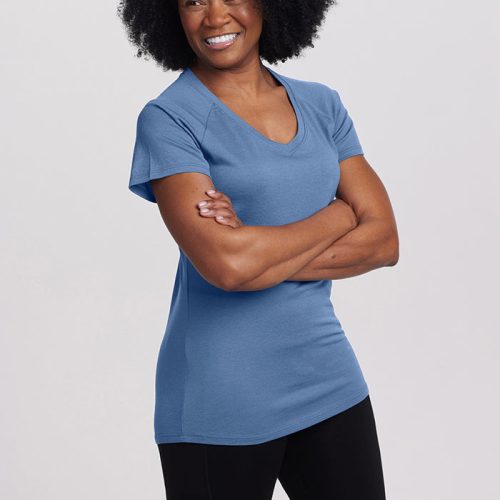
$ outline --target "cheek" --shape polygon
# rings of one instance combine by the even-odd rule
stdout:
[[[199,18],[199,16],[193,15],[188,15],[182,16],[181,14],[180,18],[181,24],[184,31],[186,37],[188,41],[192,41],[196,40],[196,34],[199,28],[200,23],[202,18]]]
[[[246,2],[239,6],[237,10],[237,15],[235,12],[235,16],[242,26],[249,32],[256,33],[260,34],[262,27],[262,18],[261,11],[254,6],[252,2]]]

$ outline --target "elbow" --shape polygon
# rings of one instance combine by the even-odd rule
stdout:
[[[223,254],[222,263],[222,271],[219,275],[218,280],[220,288],[226,291],[246,291],[247,289],[245,285],[249,282],[253,280],[263,272],[261,259],[258,257],[259,253],[258,240],[253,240],[248,238],[245,233],[237,233],[235,243],[232,247]]]
[[[389,253],[386,266],[391,267],[395,266],[398,263],[399,259],[399,252],[397,248],[396,248]]]
[[[220,288],[229,292],[239,291],[243,290],[242,286],[253,278],[249,273],[251,272],[242,260],[238,256],[234,256],[227,259],[227,260],[223,274],[219,277]]]
[[[215,286],[229,292],[244,290],[244,285],[248,282],[252,280],[262,272],[262,266],[261,259],[258,258],[259,253],[258,240],[252,236],[248,238],[246,228],[249,226],[244,226],[237,231],[232,230],[232,239],[215,253],[218,257],[208,259],[204,266],[208,275],[211,277],[210,282]],[[245,232],[239,231],[245,227]]]
[[[376,244],[376,248],[374,251],[373,259],[376,267],[393,267],[399,262],[399,240],[397,231],[394,226],[388,227],[386,227],[380,235]]]
[[[399,241],[398,236],[395,230],[391,235],[385,247],[385,256],[384,254],[385,265],[388,267],[393,267],[398,263],[399,259]]]
[[[209,264],[209,269],[206,274],[209,278],[210,283],[218,288],[228,292],[238,291],[240,287],[247,279],[243,272],[244,268],[235,256],[228,256],[225,258],[219,258],[217,262]]]
[[[237,276],[230,272],[225,272],[217,278],[217,287],[227,292],[231,292],[238,291],[239,286],[240,282]]]

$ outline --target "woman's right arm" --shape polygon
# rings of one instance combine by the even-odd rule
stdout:
[[[276,265],[279,270],[262,288],[279,283],[302,268],[326,249],[335,241],[356,227],[357,219],[349,205],[340,200],[336,200],[307,218],[296,222],[278,226],[244,226],[233,228],[219,224],[212,219],[201,216],[196,208],[198,201],[204,197],[207,190],[215,188],[208,175],[195,172],[186,172],[150,181],[151,185],[164,222],[172,236],[201,275],[210,283],[227,291],[238,291],[243,284],[254,280]]]

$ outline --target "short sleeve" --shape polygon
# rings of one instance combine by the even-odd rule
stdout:
[[[210,176],[210,170],[209,165],[202,152],[198,141],[193,132],[183,119],[161,106],[151,103],[147,103],[138,115],[136,130],[136,138],[133,153],[132,164],[128,187],[135,194],[151,202],[157,203],[149,181],[182,172],[198,172]]]
[[[364,153],[352,120],[337,91],[332,89],[334,96],[334,113],[335,121],[333,139],[337,149],[339,162],[351,156],[362,154]]]

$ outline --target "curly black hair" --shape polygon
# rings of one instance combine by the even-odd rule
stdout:
[[[121,0],[117,8],[117,14],[125,25],[129,41],[138,48],[137,57],[153,58],[159,66],[166,70],[180,70],[190,65],[197,58],[187,40],[179,17],[177,0]],[[330,6],[337,4],[337,0],[257,0],[257,5],[261,8],[263,20],[262,32],[259,42],[259,55],[273,65],[278,61],[284,62],[291,57],[298,57],[305,47],[314,47],[313,41],[318,35],[318,31]]]

